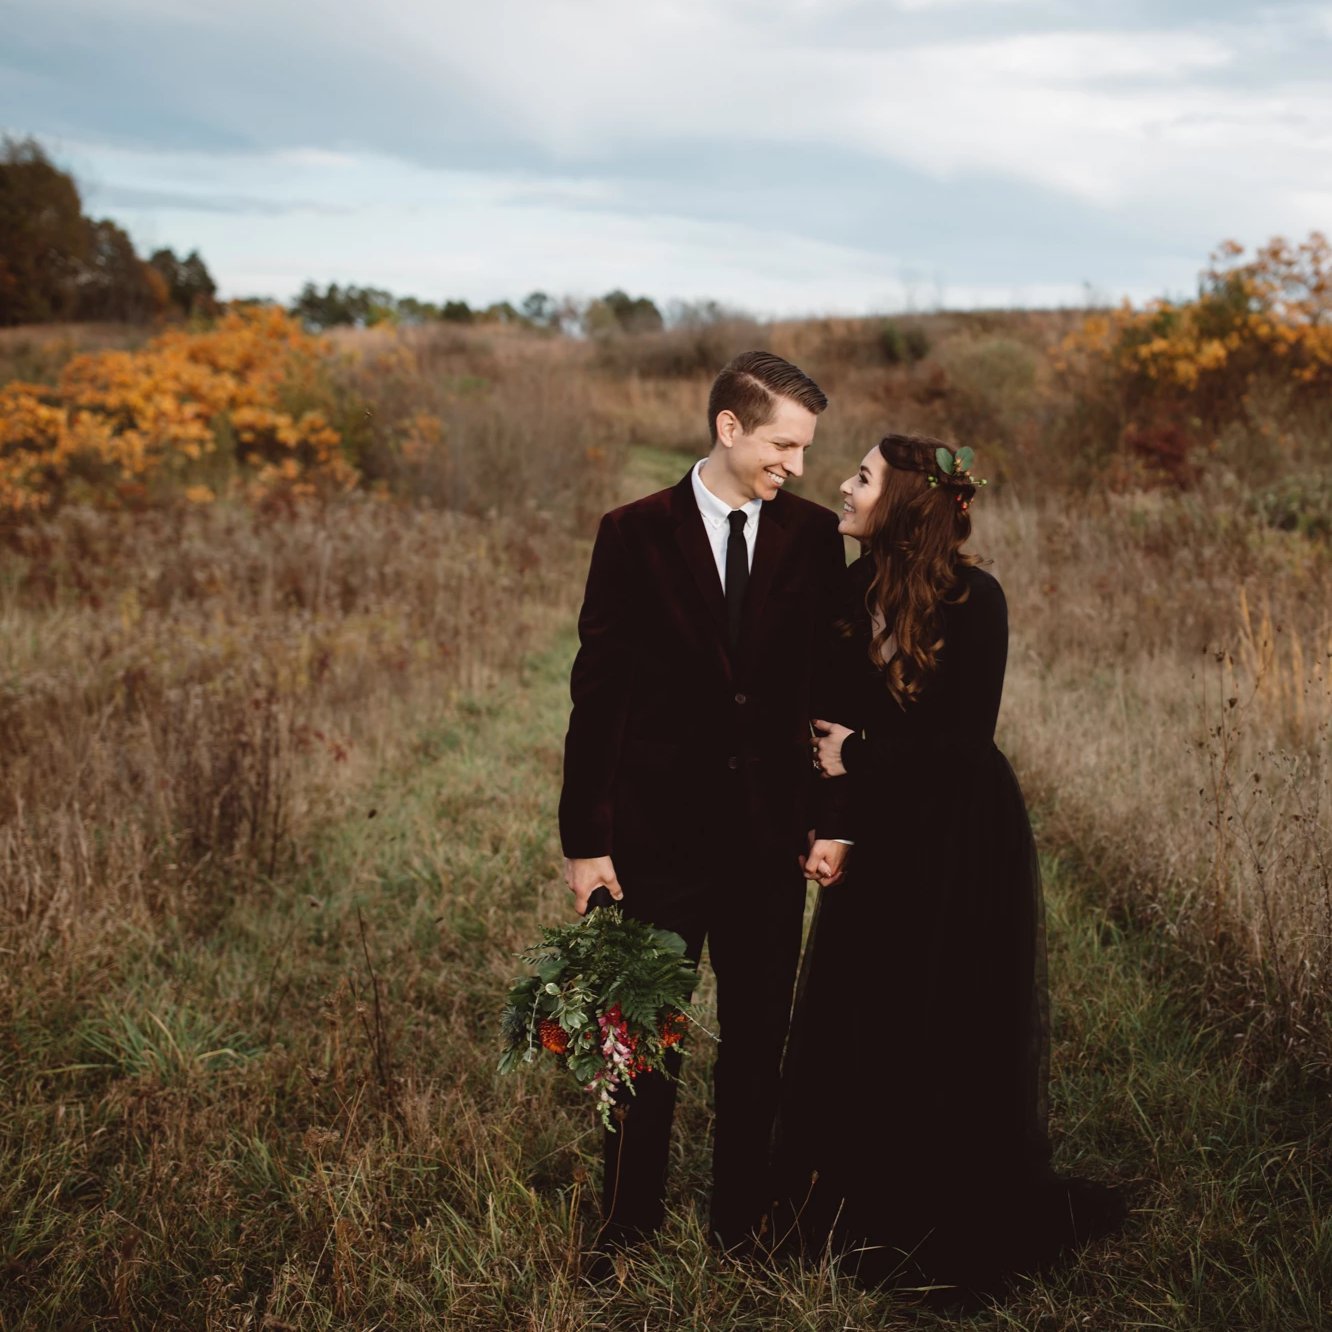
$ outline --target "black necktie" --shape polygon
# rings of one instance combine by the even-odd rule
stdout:
[[[738,645],[744,596],[749,574],[748,553],[744,534],[746,515],[742,509],[731,510],[728,516],[730,531],[727,543],[725,563],[725,587],[731,646],[733,650]]]

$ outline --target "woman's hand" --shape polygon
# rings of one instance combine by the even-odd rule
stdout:
[[[837,723],[816,719],[811,724],[817,736],[811,741],[814,765],[822,777],[829,778],[844,775],[846,770],[842,762],[842,746],[845,738],[853,733],[851,729]]]
[[[816,839],[814,830],[810,830],[808,837],[808,854],[797,857],[807,880],[814,880],[822,887],[831,887],[841,882],[844,877],[845,865],[852,848],[848,843],[829,839]]]

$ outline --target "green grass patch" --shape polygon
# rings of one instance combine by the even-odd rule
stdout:
[[[1326,1325],[1332,1264],[1326,1099],[1285,1064],[1262,1070],[1233,1057],[1233,1036],[1206,1021],[1192,976],[1175,965],[1168,938],[1120,923],[1094,905],[1057,858],[1046,860],[1055,1020],[1053,1119],[1061,1168],[1127,1183],[1135,1208],[1126,1232],[984,1313],[950,1321],[901,1299],[863,1293],[829,1267],[772,1270],[717,1260],[702,1240],[709,1130],[706,1047],[688,1061],[675,1142],[671,1220],[659,1243],[626,1262],[619,1281],[594,1291],[576,1281],[575,1254],[595,1228],[597,1134],[589,1101],[545,1068],[502,1079],[496,1074],[498,1009],[521,947],[569,911],[554,825],[572,639],[566,636],[481,700],[420,721],[420,741],[401,767],[377,774],[351,816],[304,847],[286,879],[237,891],[204,939],[169,930],[111,972],[83,975],[52,993],[37,966],[9,992],[8,1035],[0,1054],[0,1327],[597,1329],[904,1328],[1310,1330]],[[892,1039],[866,1015],[868,1046]]]

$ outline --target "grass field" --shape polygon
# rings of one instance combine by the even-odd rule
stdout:
[[[771,1271],[719,1261],[704,1246],[697,1211],[707,1185],[706,1049],[690,1062],[675,1142],[673,1214],[660,1244],[625,1266],[620,1283],[593,1291],[575,1280],[574,1254],[596,1225],[593,1116],[579,1093],[543,1070],[503,1081],[494,1074],[496,1009],[519,947],[569,909],[558,871],[554,819],[571,637],[528,647],[503,684],[418,719],[410,748],[368,780],[342,819],[313,835],[302,864],[286,877],[254,883],[219,907],[204,934],[184,919],[49,991],[11,975],[5,986],[1,1327],[7,1328],[889,1328],[954,1326],[905,1302],[862,1294],[830,1269]],[[1128,1231],[965,1326],[1015,1328],[1315,1329],[1326,1324],[1332,1263],[1326,1103],[1281,1074],[1265,1080],[1231,1057],[1226,1038],[1200,1023],[1194,987],[1162,940],[1098,909],[1053,853],[1046,860],[1056,1024],[1054,1105],[1059,1165],[1130,1184],[1136,1208]]]
[[[99,489],[85,458],[54,505],[0,524],[0,1329],[940,1328],[954,1325],[900,1297],[868,1296],[825,1268],[768,1270],[717,1261],[698,1228],[708,1180],[707,1048],[686,1066],[668,1230],[603,1289],[578,1284],[574,1257],[596,1226],[598,1142],[589,1105],[546,1071],[496,1077],[498,1007],[522,946],[567,914],[554,825],[574,616],[597,512],[677,480],[694,454],[709,377],[735,337],[763,338],[813,371],[834,396],[801,490],[822,501],[887,424],[974,439],[995,482],[976,511],[976,542],[1008,590],[1013,635],[1000,736],[1035,806],[1050,903],[1057,1164],[1126,1185],[1135,1207],[1126,1232],[962,1326],[1018,1329],[1314,1329],[1328,1325],[1332,914],[1326,830],[1332,817],[1332,485],[1323,415],[1267,398],[1164,481],[1095,411],[1098,378],[1060,387],[1047,354],[1077,315],[998,315],[687,330],[599,347],[511,330],[354,329],[274,411],[326,411],[361,479],[355,493],[317,503],[218,488],[216,503],[197,505],[177,486]],[[0,342],[0,371],[55,382],[75,343],[26,333]],[[24,460],[30,421],[13,417],[6,458]],[[114,349],[124,332],[91,330],[89,348]],[[867,1018],[867,1049],[893,1038]]]

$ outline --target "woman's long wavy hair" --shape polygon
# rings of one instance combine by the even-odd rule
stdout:
[[[882,618],[882,627],[872,632],[869,656],[884,673],[886,686],[901,707],[914,701],[937,668],[939,651],[943,648],[941,604],[964,602],[968,593],[959,570],[980,563],[978,557],[960,551],[972,531],[968,508],[976,488],[941,471],[935,457],[942,442],[928,436],[889,434],[877,446],[887,466],[885,485],[870,515],[868,549],[873,572],[864,600],[873,626],[876,610]]]

